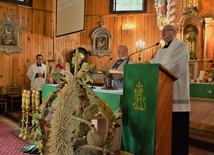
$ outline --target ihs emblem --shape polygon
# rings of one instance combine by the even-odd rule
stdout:
[[[141,82],[137,82],[139,83],[136,85],[135,91],[134,89],[135,93],[135,100],[133,104],[134,109],[137,110],[144,111],[146,108],[146,104],[145,102],[146,98],[147,97],[143,96],[143,84],[142,86]]]

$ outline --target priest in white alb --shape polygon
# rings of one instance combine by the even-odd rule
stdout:
[[[176,37],[177,31],[174,25],[165,25],[161,32],[161,37],[165,43],[164,47],[160,49],[151,61],[151,63],[160,63],[165,67],[179,79],[173,82],[173,89],[172,112],[172,155],[188,155],[188,150],[189,144],[188,146],[189,136],[189,119],[190,105],[189,82],[189,53],[187,49],[187,45],[183,42],[178,40]]]

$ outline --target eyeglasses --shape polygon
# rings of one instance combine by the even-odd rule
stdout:
[[[164,29],[160,32],[172,31],[176,31],[173,29],[165,28],[167,29]]]

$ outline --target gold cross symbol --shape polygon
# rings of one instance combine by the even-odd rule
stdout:
[[[209,90],[208,93],[211,94],[212,94],[212,90]]]

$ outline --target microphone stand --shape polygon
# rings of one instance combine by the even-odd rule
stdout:
[[[161,43],[159,42],[157,42],[157,43],[153,45],[146,48],[142,49],[130,54],[127,59],[126,64],[128,64],[130,57],[135,54],[143,51],[158,45]]]
[[[100,70],[102,70],[112,59],[111,57],[101,68]]]
[[[94,89],[96,88],[94,86],[93,83],[91,83],[91,87],[89,88]]]

